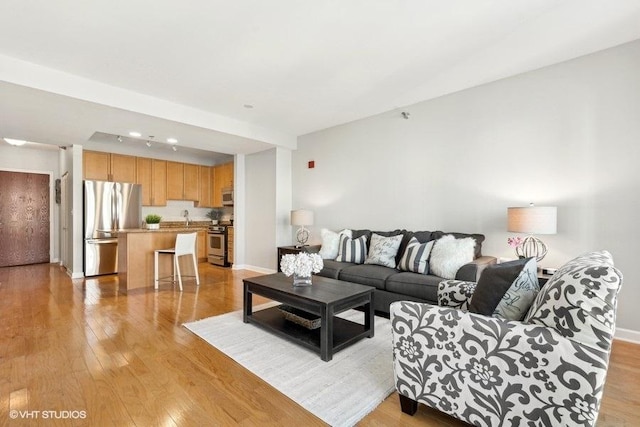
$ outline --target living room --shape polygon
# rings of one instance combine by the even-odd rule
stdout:
[[[430,89],[396,94],[385,102],[392,107],[311,129],[290,139],[262,133],[254,146],[224,153],[235,157],[236,177],[237,270],[276,271],[275,247],[295,242],[288,215],[292,209],[305,208],[315,212],[310,243],[320,243],[320,229],[367,228],[375,230],[409,229],[414,230],[432,229],[484,233],[483,253],[504,259],[517,257],[506,240],[514,234],[507,231],[506,208],[532,204],[558,206],[558,232],[542,238],[550,249],[541,266],[553,268],[586,251],[607,249],[626,278],[618,303],[616,338],[640,343],[640,321],[635,313],[640,291],[634,285],[640,278],[633,257],[632,243],[639,232],[635,213],[640,176],[634,162],[638,157],[640,90],[640,40],[630,32],[620,35],[609,28],[604,36],[597,27],[585,38],[599,40],[590,51],[582,51],[573,38],[549,43],[576,45],[574,53],[533,61],[538,51],[532,50],[529,58],[525,45],[511,52],[513,72],[503,69],[492,71],[492,60],[504,50],[480,50],[486,59],[471,55],[432,72]],[[48,171],[58,179],[68,166],[79,184],[83,139],[65,139],[62,132],[40,143],[69,146],[62,151],[36,149],[28,157],[5,145],[0,146],[0,168],[5,170]],[[17,114],[7,95],[0,103],[3,111],[11,111],[12,123],[0,122],[0,135],[35,140],[36,132],[29,130],[29,113]],[[0,73],[3,93],[13,92],[16,86],[30,86],[28,81],[16,75],[19,69],[11,49],[0,49],[5,71]],[[453,82],[470,70],[483,75],[484,80],[454,86]],[[620,25],[638,18],[638,10],[621,12]],[[52,236],[52,261],[59,262],[59,237]],[[31,86],[33,104],[48,87]],[[81,262],[74,253],[71,272],[81,274]],[[246,118],[252,108],[242,107],[240,115]],[[358,78],[345,79],[356,88]],[[233,127],[228,123],[219,132],[229,131]],[[335,110],[350,110],[348,103]],[[249,131],[237,135],[248,139]],[[54,231],[60,226],[56,216]]]

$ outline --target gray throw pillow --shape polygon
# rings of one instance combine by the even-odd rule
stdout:
[[[513,261],[492,265],[486,268],[482,273],[469,304],[469,312],[491,316],[506,293],[520,274],[524,267],[530,259],[519,259]]]

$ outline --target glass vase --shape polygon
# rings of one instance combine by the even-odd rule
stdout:
[[[311,276],[302,276],[295,273],[293,275],[293,286],[311,286],[312,284]]]

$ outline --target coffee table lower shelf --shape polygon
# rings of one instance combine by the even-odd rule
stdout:
[[[301,345],[318,353],[321,351],[320,337],[321,328],[313,329],[309,329],[285,319],[281,311],[276,306],[269,308],[253,312],[248,318],[249,322],[261,327],[277,335]],[[333,320],[333,348],[332,354],[350,345],[356,341],[369,336],[370,331],[366,330],[364,325],[347,320],[336,316]]]

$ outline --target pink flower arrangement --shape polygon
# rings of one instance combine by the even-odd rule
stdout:
[[[509,246],[513,248],[516,248],[520,246],[523,242],[523,238],[519,237],[509,237],[507,240]]]

